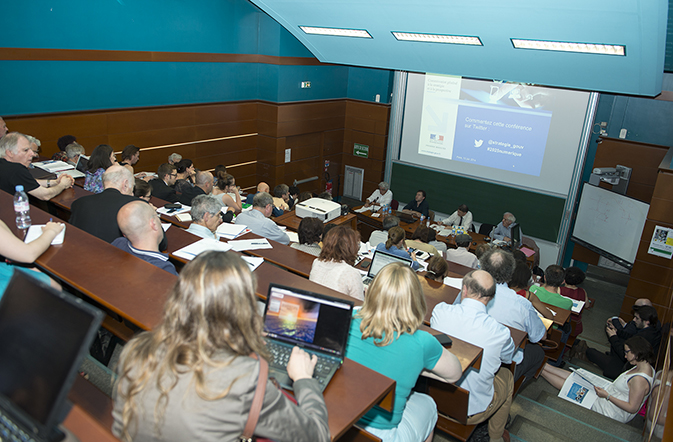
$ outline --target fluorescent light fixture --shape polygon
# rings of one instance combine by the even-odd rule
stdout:
[[[348,37],[369,38],[373,37],[365,30],[354,29],[338,28],[325,28],[319,27],[299,26],[304,32],[308,34],[322,35],[337,36]]]
[[[396,39],[402,41],[411,41],[424,42],[437,43],[454,44],[473,45],[484,46],[479,38],[480,37],[470,36],[451,35],[429,34],[411,33],[391,31]]]
[[[555,51],[585,53],[611,55],[625,56],[625,46],[621,45],[581,43],[536,40],[514,39],[512,38],[511,40],[514,47],[520,49],[531,49]]]

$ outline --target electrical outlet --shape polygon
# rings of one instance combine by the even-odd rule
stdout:
[[[285,163],[289,163],[291,160],[291,149],[289,148],[287,149],[285,149]]]
[[[619,138],[624,139],[626,138],[627,133],[627,129],[623,128],[620,130],[619,137]]]
[[[311,82],[309,81],[305,81],[301,82],[301,88],[311,88]]]

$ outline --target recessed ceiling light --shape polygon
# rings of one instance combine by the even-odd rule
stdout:
[[[597,54],[625,56],[625,45],[600,44],[584,43],[561,42],[555,41],[528,40],[520,39],[511,39],[513,46],[518,49],[530,49],[554,51],[571,52]]]
[[[479,38],[480,37],[470,36],[450,35],[428,34],[399,32],[391,31],[397,40],[404,41],[413,41],[452,44],[475,45],[484,46]]]
[[[369,38],[373,37],[365,30],[354,29],[338,28],[325,28],[319,27],[299,26],[305,33],[310,34],[320,35],[339,36],[348,37]]]

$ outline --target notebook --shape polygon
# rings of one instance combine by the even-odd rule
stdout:
[[[0,432],[3,440],[16,440],[4,433],[17,433],[17,440],[58,441],[65,435],[57,428],[69,411],[67,397],[82,361],[88,351],[103,318],[102,312],[72,295],[58,291],[20,271],[15,271],[0,302],[0,413]]]
[[[271,283],[269,289],[264,314],[264,327],[266,335],[267,346],[274,359],[270,364],[269,376],[275,378],[282,387],[291,389],[292,383],[286,369],[289,354],[294,346],[298,346],[309,353],[318,356],[318,360],[313,377],[319,381],[321,390],[324,390],[336,371],[343,363],[352,314],[353,302],[298,289]]]
[[[402,257],[380,250],[376,249],[367,273],[368,274],[363,276],[363,285],[368,286],[381,269],[390,263],[399,262],[412,267],[412,260],[409,258]]]

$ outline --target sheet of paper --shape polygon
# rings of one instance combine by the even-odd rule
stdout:
[[[266,238],[260,238],[262,239],[248,240],[233,240],[228,242],[232,249],[239,252],[249,250],[265,249],[269,249],[273,248]]]
[[[158,213],[166,215],[173,216],[177,214],[188,212],[190,212],[191,208],[190,206],[186,206],[184,205],[179,209],[171,212],[172,209],[168,209],[164,207],[159,207],[157,210]]]
[[[571,312],[579,314],[582,310],[585,304],[585,301],[576,300],[568,297],[562,296],[563,297],[572,301],[573,303],[573,307],[571,308]]]
[[[50,161],[39,162],[33,163],[35,166],[52,173],[56,173],[62,171],[70,169],[74,169],[76,168],[72,165],[62,161],[48,160]]]
[[[249,266],[251,271],[255,270],[264,262],[264,258],[258,257],[242,256],[242,259],[247,262]]]
[[[165,232],[170,228],[172,224],[170,223],[161,223],[162,227],[162,228],[164,231]]]
[[[444,284],[462,291],[462,278],[458,278],[448,277],[448,276],[444,278]]]
[[[28,230],[24,242],[29,243],[38,238],[42,233],[42,228],[45,225],[31,225]],[[64,225],[64,229],[52,240],[51,245],[59,245],[63,243],[66,229]]]
[[[566,380],[558,395],[559,397],[579,405],[585,408],[590,409],[598,397],[595,392],[594,386],[605,388],[610,385],[609,381],[583,369],[578,369],[569,376]]]
[[[228,239],[234,239],[242,234],[247,229],[246,225],[226,223],[222,223],[216,230],[217,235],[223,238]]]
[[[519,249],[527,256],[525,257],[529,257],[535,254],[535,251],[525,246],[523,246]]]
[[[211,250],[227,251],[233,248],[227,243],[211,239],[202,239],[185,247],[173,253],[175,255],[184,259],[191,260],[203,252]]]
[[[85,174],[75,169],[68,169],[70,170],[60,171],[55,173],[59,176],[62,174],[65,174],[70,176],[74,179],[81,178],[85,177]]]
[[[298,232],[286,231],[286,233],[289,237],[290,238],[290,242],[294,242],[298,243],[299,241]]]

